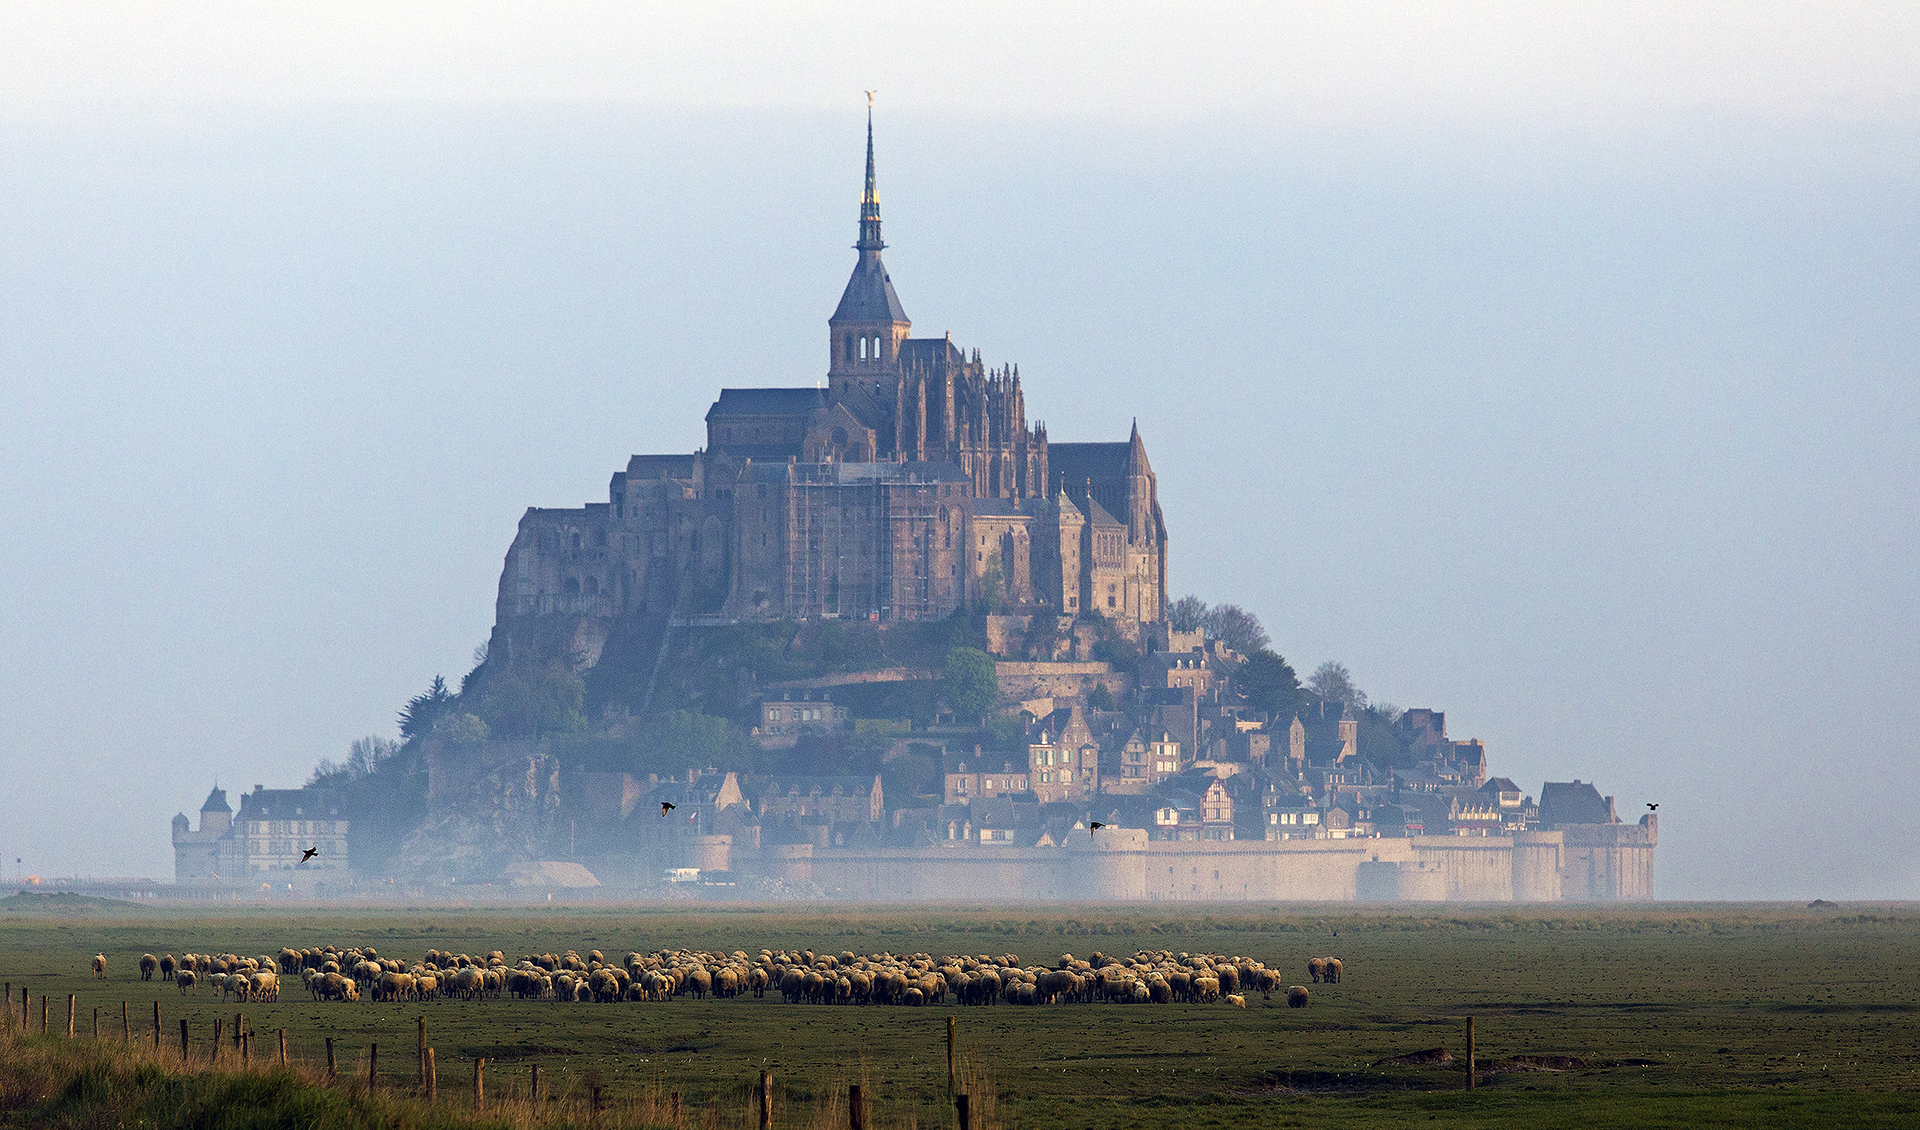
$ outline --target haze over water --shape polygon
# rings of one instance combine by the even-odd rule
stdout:
[[[630,452],[692,450],[718,387],[810,383],[825,373],[825,323],[853,258],[866,89],[873,88],[890,272],[918,335],[941,334],[1021,370],[1029,408],[1057,440],[1121,439],[1139,418],[1172,534],[1173,589],[1251,608],[1300,672],[1339,658],[1375,700],[1445,709],[1453,736],[1485,739],[1493,769],[1536,796],[1542,780],[1593,779],[1628,819],[1661,802],[1656,887],[1665,898],[1920,898],[1907,801],[1920,787],[1909,705],[1920,679],[1920,373],[1920,70],[1909,65],[1920,18],[1903,6],[1419,6],[1188,14],[1190,7],[967,14],[656,13],[616,6],[345,8],[332,20],[217,5],[148,10],[78,5],[0,16],[0,823],[5,873],[171,875],[167,819],[223,786],[295,786],[441,673],[456,681],[489,629],[500,562],[524,507],[597,501]]]

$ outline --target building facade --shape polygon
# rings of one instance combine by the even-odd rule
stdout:
[[[609,620],[636,613],[716,616],[736,620],[837,617],[890,621],[935,619],[976,603],[1074,615],[1095,610],[1131,634],[1165,616],[1168,540],[1154,475],[1137,427],[1125,443],[1050,444],[1045,425],[1028,420],[1018,367],[992,367],[946,337],[917,339],[885,266],[870,121],[856,265],[830,319],[825,377],[817,388],[724,388],[706,416],[706,447],[687,455],[635,455],[611,480],[607,501],[573,509],[529,509],[507,554],[498,593],[493,654],[507,655],[538,637],[540,618]]]

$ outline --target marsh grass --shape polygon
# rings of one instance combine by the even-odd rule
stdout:
[[[958,1018],[963,1080],[979,1126],[1145,1130],[1281,1125],[1378,1126],[1414,1121],[1497,1126],[1920,1124],[1920,909],[1902,906],[1840,908],[1655,906],[1442,908],[1089,906],[1023,910],[733,906],[217,913],[152,911],[131,919],[0,916],[0,978],[53,1005],[62,1025],[66,993],[77,994],[82,1040],[97,1005],[103,1036],[119,1037],[121,1001],[131,1001],[135,1037],[145,1044],[154,1000],[162,1004],[167,1051],[177,1051],[176,1023],[188,1020],[195,1048],[238,1011],[262,1034],[254,1058],[286,1027],[297,1066],[318,1060],[324,1038],[335,1038],[342,1078],[364,1079],[366,1047],[379,1043],[383,1087],[372,1101],[409,1109],[416,1019],[426,1017],[440,1068],[438,1118],[464,1117],[472,1059],[487,1057],[489,1100],[523,1099],[535,1063],[550,1101],[538,1116],[489,1107],[488,1125],[587,1125],[589,1074],[603,1084],[602,1125],[751,1126],[759,1071],[775,1073],[777,1126],[846,1127],[846,1086],[861,1083],[874,1129],[951,1127],[944,1048],[946,1017]],[[417,957],[429,948],[513,953],[672,948],[1019,954],[1029,963],[1147,948],[1249,954],[1301,981],[1307,956],[1335,954],[1346,960],[1347,980],[1315,990],[1306,1010],[1251,996],[1247,1007],[1097,1005],[893,1008],[791,1005],[772,997],[603,1006],[510,1001],[316,1004],[295,987],[276,1004],[226,1004],[205,990],[189,995],[132,973],[139,952],[262,952],[325,943],[378,946],[392,956]],[[1482,1088],[1463,1093],[1461,1022],[1477,1016]],[[1447,1046],[1455,1064],[1392,1066],[1382,1060]],[[45,1125],[172,1126],[178,1122],[116,1117]],[[87,958],[107,951],[114,975],[104,984],[87,975]],[[324,1125],[375,1125],[335,1111]]]
[[[593,1080],[584,1078],[535,1102],[516,1085],[508,1092],[487,1094],[476,1112],[471,1089],[442,1086],[433,1102],[386,1081],[370,1092],[362,1062],[360,1075],[342,1074],[330,1083],[322,1065],[299,1062],[248,1065],[182,1062],[176,1050],[154,1051],[150,1044],[18,1034],[10,1029],[0,1037],[0,1122],[10,1127],[83,1130],[126,1126],[166,1130],[214,1127],[230,1130],[293,1126],[322,1130],[563,1130],[577,1126],[599,1130],[750,1130],[759,1126],[759,1084],[732,1088],[692,1102],[660,1076],[621,1096],[593,1097]],[[848,1082],[837,1077],[797,1091],[775,1081],[773,1125],[782,1130],[841,1130],[848,1125]],[[877,1095],[863,1072],[863,1089],[869,1097],[866,1125],[874,1130],[916,1130],[949,1125],[952,1117]],[[1001,1130],[986,1077],[969,1071],[967,1083],[988,1099],[976,1107],[972,1125],[980,1130]]]

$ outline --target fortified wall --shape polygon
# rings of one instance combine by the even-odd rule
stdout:
[[[1095,834],[1078,833],[1063,847],[966,847],[910,849],[849,849],[786,845],[733,858],[719,837],[706,838],[706,863],[742,871],[758,869],[774,879],[812,883],[852,899],[1023,901],[1078,900],[1165,901],[1368,901],[1497,902],[1619,901],[1649,899],[1657,822],[1650,814],[1637,825],[1582,826],[1507,836],[1378,838],[1233,842],[1152,841],[1142,829],[1103,829]]]

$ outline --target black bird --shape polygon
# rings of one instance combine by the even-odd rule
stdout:
[[[1090,836],[1099,829],[1108,826],[1103,823],[1096,821],[1090,823]]]
[[[1648,802],[1646,807],[1651,811],[1655,811],[1659,807],[1658,803]]]
[[[672,810],[676,807],[672,802],[661,801],[661,815],[663,818]]]
[[[319,854],[317,847],[307,848],[303,853],[302,862],[308,861],[315,857]]]

